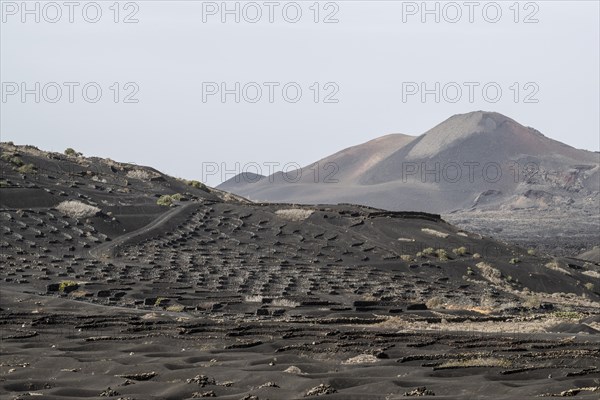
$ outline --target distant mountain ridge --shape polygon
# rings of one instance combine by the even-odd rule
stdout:
[[[546,137],[537,130],[522,125],[512,119],[498,113],[479,111],[453,116],[418,137],[397,134],[385,136],[345,149],[297,171],[291,171],[286,174],[279,172],[265,179],[250,181],[238,176],[217,187],[259,201],[292,201],[302,203],[357,203],[392,210],[409,210],[441,213],[476,207],[490,209],[517,207],[521,196],[532,197],[531,189],[547,193],[546,199],[567,197],[574,202],[600,190],[599,177],[600,154],[575,148]],[[314,169],[321,169],[320,179],[315,179]],[[297,181],[289,177],[302,177]]]

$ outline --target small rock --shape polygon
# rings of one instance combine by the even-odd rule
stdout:
[[[276,383],[269,381],[259,386],[259,389],[264,387],[268,387],[281,388]]]
[[[204,387],[208,385],[216,385],[216,382],[214,378],[210,378],[204,375],[198,375],[193,378],[187,379],[187,384],[195,383],[201,386],[202,387]]]
[[[323,384],[321,384],[315,387],[314,387],[308,391],[305,395],[305,397],[310,396],[320,396],[325,395],[332,394],[337,392],[338,391],[329,385]]]
[[[106,391],[101,392],[99,396],[102,397],[114,397],[119,395],[121,394],[117,392],[109,387],[105,390]]]
[[[404,393],[403,396],[435,396],[434,392],[430,390],[429,390],[425,387],[419,387],[417,388],[412,390],[412,391]]]
[[[295,366],[291,366],[282,372],[284,372],[294,374],[302,374],[302,372],[300,368]]]
[[[205,392],[195,392],[192,394],[192,398],[200,398],[213,397],[217,397],[214,391],[209,391]]]

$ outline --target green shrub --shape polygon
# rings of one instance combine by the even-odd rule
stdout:
[[[536,253],[535,249],[531,248],[530,247],[527,251],[528,254],[534,256],[532,255],[536,255]]]
[[[63,293],[68,293],[78,288],[78,286],[77,282],[69,280],[64,280],[66,281],[61,281],[59,285],[59,291]]]
[[[466,247],[462,246],[461,247],[453,249],[452,252],[458,256],[462,256],[466,254],[468,252]]]
[[[536,309],[540,308],[541,304],[541,299],[537,296],[529,296],[523,301],[522,306],[526,308],[535,309]]]
[[[585,288],[591,291],[594,291],[595,289],[595,285],[593,283],[589,282],[588,282],[584,285],[585,287]]]
[[[520,263],[520,259],[518,258],[510,258],[512,259],[508,262],[511,264],[516,264]]]
[[[32,164],[25,164],[17,168],[17,170],[19,173],[26,174],[30,174],[35,172],[35,166]]]
[[[157,201],[157,205],[162,206],[166,206],[168,207],[172,205],[173,204],[173,200],[171,196],[167,195],[162,195]]]
[[[444,261],[450,260],[449,259],[448,254],[446,250],[444,249],[438,249],[437,251],[436,249],[436,254],[439,260]]]
[[[208,191],[208,189],[206,185],[196,180],[192,180],[187,182],[188,185],[193,187],[204,191]]]
[[[177,201],[182,201],[180,200],[184,197],[181,194],[177,193],[175,194],[174,194],[170,196],[172,200]]]
[[[9,162],[16,166],[17,167],[23,166],[24,164],[24,163],[21,158],[17,156],[14,156],[9,158]]]
[[[422,253],[426,255],[432,255],[436,252],[435,251],[433,248],[429,247],[430,248],[426,248],[422,250]]]
[[[470,266],[469,268],[468,266],[467,271],[467,275],[470,276],[476,275],[475,274],[475,273]]]
[[[64,150],[64,154],[70,156],[75,156],[80,155],[72,148],[68,148]]]
[[[581,319],[584,315],[578,312],[570,311],[556,311],[551,313],[551,316],[556,318],[563,319],[572,319],[574,320]]]
[[[169,302],[169,299],[167,298],[162,297],[158,297],[155,302],[154,306],[156,307],[160,307],[165,305],[165,304]]]

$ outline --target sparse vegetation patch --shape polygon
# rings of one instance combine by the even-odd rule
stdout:
[[[281,299],[275,299],[272,301],[272,305],[276,307],[285,307],[294,308],[300,306],[300,303],[287,299],[279,298]]]
[[[309,217],[313,214],[314,210],[306,209],[282,209],[275,211],[275,214],[282,218],[294,221],[303,221]]]
[[[165,305],[165,304],[169,302],[169,299],[162,297],[158,297],[155,302],[154,306],[156,307],[160,307]]]
[[[61,281],[59,285],[59,292],[64,293],[68,293],[73,291],[77,289],[79,287],[78,286],[77,282],[70,280],[64,280],[66,281]]]
[[[497,284],[502,284],[502,275],[501,271],[494,267],[490,264],[485,262],[479,262],[476,266],[481,272],[482,276],[491,282]]]
[[[461,246],[461,247],[453,249],[452,251],[455,255],[460,256],[466,255],[468,252],[467,248],[463,246]]]
[[[16,156],[11,156],[7,154],[7,156],[2,158],[4,159],[4,160],[9,162],[15,166],[18,167],[19,167],[25,164],[24,163],[20,157]]]
[[[427,228],[422,228],[421,231],[425,233],[436,237],[442,238],[446,238],[450,235],[433,229]]]
[[[461,360],[453,360],[445,362],[435,368],[438,369],[466,368],[476,367],[500,367],[507,368],[512,365],[509,360],[504,359],[491,357],[486,358],[476,358]]]
[[[205,191],[205,192],[209,192],[209,190],[207,186],[203,183],[199,181],[195,180],[191,180],[189,181],[185,181],[186,184],[194,188]]]
[[[546,268],[559,272],[560,272],[566,275],[571,276],[571,273],[560,266],[560,265],[557,261],[553,261],[546,264],[545,265]]]
[[[157,201],[157,205],[170,207],[170,206],[174,204],[175,201],[180,201],[184,198],[181,194],[178,193],[171,195],[161,195]]]
[[[560,319],[577,320],[581,319],[584,315],[578,312],[568,311],[556,311],[551,314],[552,317]]]
[[[436,252],[435,251],[432,247],[430,247],[423,249],[422,252],[424,255],[432,255]]]
[[[600,279],[600,273],[599,273],[595,271],[589,270],[590,271],[586,271],[582,272],[583,275],[590,276],[590,277]]]
[[[259,295],[250,295],[252,296],[247,296],[245,297],[245,301],[249,303],[261,303],[263,299],[263,296]]]
[[[169,195],[162,195],[157,201],[157,205],[162,206],[166,206],[168,207],[172,205],[173,204],[173,200],[171,196]]]
[[[35,173],[36,169],[34,165],[30,163],[28,164],[24,164],[17,168],[17,171],[22,174],[30,174]]]
[[[528,296],[524,301],[522,305],[527,308],[534,309],[538,309],[541,305],[541,301],[539,297],[540,296],[533,295],[532,296]]]
[[[445,261],[449,260],[448,254],[446,250],[444,249],[439,249],[435,251],[437,256],[440,261]]]
[[[78,152],[72,148],[66,148],[64,152],[65,155],[70,156],[77,157],[82,155],[82,153]]]
[[[147,171],[142,169],[134,169],[127,172],[126,177],[132,179],[136,179],[144,181],[149,181],[154,175]]]
[[[373,355],[367,354],[363,354],[348,359],[342,362],[342,364],[346,365],[365,364],[371,363],[375,363],[379,360]]]
[[[89,218],[97,215],[101,211],[100,208],[93,206],[77,201],[72,200],[62,202],[56,207],[58,211],[73,218]]]

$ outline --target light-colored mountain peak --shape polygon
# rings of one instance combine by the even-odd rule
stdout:
[[[417,145],[409,153],[408,158],[413,159],[431,157],[458,141],[462,141],[473,135],[481,133],[492,133],[498,129],[500,125],[509,122],[519,125],[515,121],[499,113],[482,111],[469,112],[470,113],[454,115],[425,133]]]

